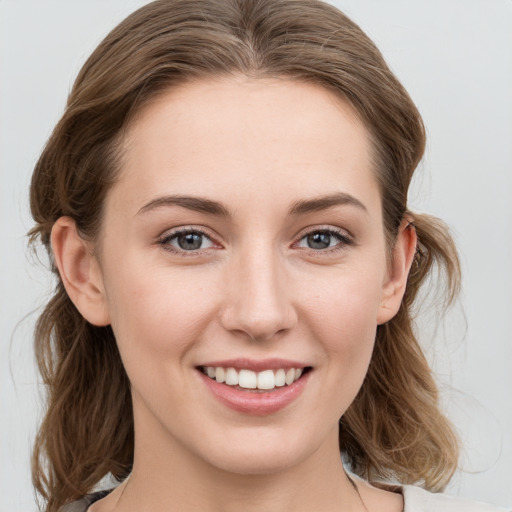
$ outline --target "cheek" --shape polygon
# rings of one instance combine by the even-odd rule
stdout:
[[[377,325],[377,319],[382,296],[382,273],[366,269],[342,272],[338,275],[326,276],[320,287],[319,281],[308,286],[310,293],[306,292],[304,299],[305,307],[304,314],[316,319],[320,327],[337,339],[350,339],[359,332],[363,337],[365,332],[374,332]],[[317,284],[314,290],[313,284]]]
[[[349,374],[359,385],[365,375],[371,356],[375,339],[377,320],[381,297],[380,275],[367,271],[364,278],[353,276],[362,276],[358,273],[339,277],[323,288],[323,292],[311,295],[308,305],[308,312],[303,313],[310,318],[311,327],[316,333],[316,338],[320,340],[326,359],[330,365],[336,365],[339,378],[346,378]]]
[[[180,360],[197,339],[198,335],[209,322],[215,309],[212,290],[213,284],[201,276],[187,277],[187,271],[172,271],[168,268],[147,268],[139,269],[134,265],[124,267],[131,270],[115,272],[115,282],[108,283],[109,297],[109,306],[112,322],[112,327],[124,360],[129,364],[128,358],[136,360],[154,359],[171,354]]]

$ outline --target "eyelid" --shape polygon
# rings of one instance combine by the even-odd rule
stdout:
[[[203,226],[189,225],[182,225],[166,230],[158,237],[156,242],[165,250],[172,253],[184,256],[196,256],[201,255],[212,249],[217,249],[222,248],[222,244],[219,243],[216,234],[209,229]],[[336,237],[340,241],[335,246],[323,249],[315,249],[304,247],[298,248],[317,255],[322,254],[327,254],[342,250],[349,246],[354,246],[356,243],[352,234],[345,229],[331,225],[317,225],[307,227],[300,231],[291,247],[296,247],[298,243],[311,234],[319,232],[328,233]],[[214,245],[205,249],[192,250],[188,251],[170,245],[167,241],[182,234],[187,234],[190,233],[196,233],[206,237]]]
[[[344,249],[348,246],[352,246],[356,245],[353,235],[345,229],[330,225],[318,225],[314,226],[310,226],[304,229],[297,235],[296,240],[292,245],[295,246],[306,237],[317,232],[328,233],[338,238],[339,242],[333,247],[322,249],[314,249],[306,247],[299,247],[299,249],[305,250],[317,255],[332,253]]]
[[[177,226],[164,231],[157,239],[157,244],[161,246],[165,250],[171,253],[180,255],[181,256],[199,256],[212,249],[217,249],[222,247],[214,233],[203,226],[189,225],[184,225],[182,226]],[[209,240],[214,246],[204,249],[193,250],[187,251],[171,245],[167,242],[180,235],[189,234],[192,233],[200,234]]]

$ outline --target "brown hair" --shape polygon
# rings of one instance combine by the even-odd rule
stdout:
[[[458,444],[451,427],[439,408],[438,393],[431,371],[413,332],[411,309],[420,287],[435,265],[447,273],[446,302],[453,300],[460,280],[456,250],[444,224],[431,217],[406,211],[409,183],[425,148],[425,131],[417,109],[376,48],[360,28],[335,8],[317,0],[158,0],[134,12],[105,38],[80,70],[63,116],[54,130],[36,166],[31,185],[31,208],[36,224],[30,233],[32,243],[39,238],[47,249],[57,281],[56,292],[37,322],[35,337],[37,359],[48,392],[46,413],[34,445],[33,476],[36,489],[47,502],[46,511],[55,512],[65,503],[87,493],[108,472],[120,480],[130,472],[133,459],[133,423],[129,383],[110,327],[96,327],[86,322],[69,299],[53,263],[49,240],[53,224],[61,215],[73,217],[82,236],[94,239],[100,227],[104,198],[119,172],[119,143],[130,118],[160,91],[191,79],[238,73],[256,77],[284,77],[316,83],[337,93],[351,103],[371,134],[375,151],[376,175],[381,188],[385,228],[390,248],[405,214],[412,220],[420,240],[400,311],[392,320],[378,328],[375,349],[366,379],[357,397],[340,422],[340,448],[355,472],[370,479],[396,479],[405,483],[418,483],[437,491],[447,483],[457,466]]]

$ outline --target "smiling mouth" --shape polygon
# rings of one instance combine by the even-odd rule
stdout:
[[[199,366],[199,370],[213,380],[233,388],[246,391],[261,392],[266,392],[289,386],[297,381],[304,375],[311,371],[313,367],[293,368],[269,369],[257,372],[247,369],[241,369],[207,366]]]

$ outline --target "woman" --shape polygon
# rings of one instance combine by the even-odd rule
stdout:
[[[33,240],[39,238],[48,249],[59,279],[56,293],[39,320],[35,339],[39,365],[49,391],[48,408],[34,450],[34,481],[49,511],[208,510],[426,510],[494,510],[386,482],[416,483],[434,492],[443,489],[457,466],[457,439],[439,408],[436,385],[412,330],[411,309],[422,282],[436,263],[447,272],[447,304],[457,293],[459,272],[455,247],[442,222],[407,210],[407,193],[412,174],[424,151],[425,134],[419,113],[370,40],[338,10],[313,0],[165,1],[153,2],[130,16],[100,44],[78,75],[63,116],[36,166],[32,184]],[[113,492],[84,496],[109,473],[122,482]],[[340,449],[349,470],[373,484],[347,473],[340,457]]]

